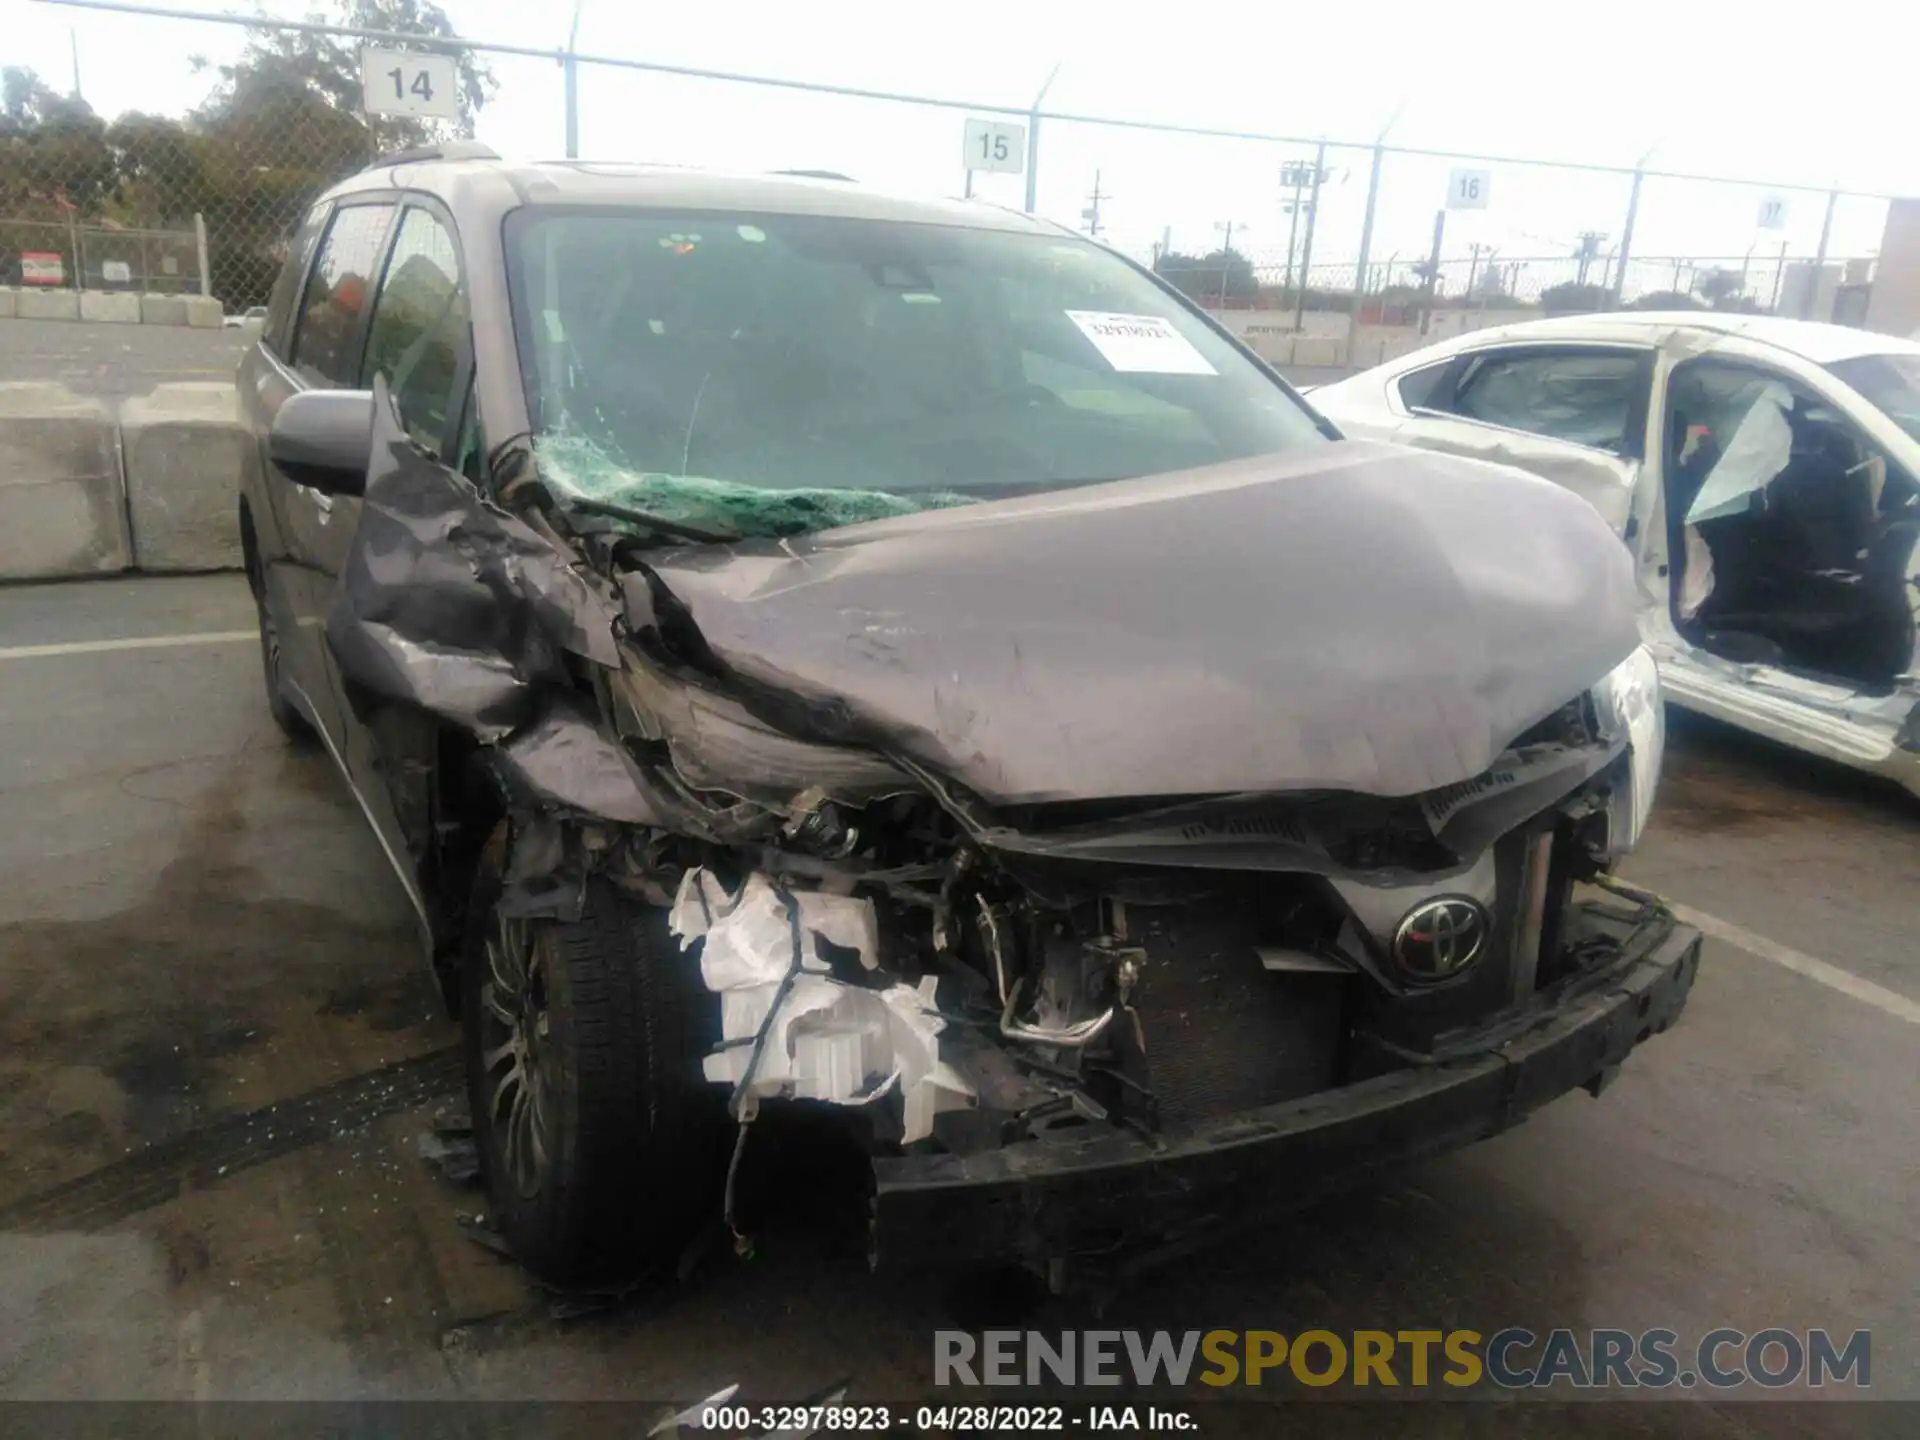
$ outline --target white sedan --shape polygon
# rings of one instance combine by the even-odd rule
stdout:
[[[1584,495],[1613,525],[1636,558],[1643,599],[1640,624],[1674,703],[1825,757],[1893,778],[1920,794],[1920,664],[1916,664],[1916,616],[1920,593],[1920,344],[1839,326],[1733,314],[1626,312],[1537,321],[1471,333],[1313,391],[1311,402],[1347,433],[1512,464]]]

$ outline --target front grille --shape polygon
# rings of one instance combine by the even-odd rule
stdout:
[[[1158,918],[1129,943],[1145,945],[1146,963],[1134,1003],[1146,1045],[1146,1069],[1162,1128],[1177,1130],[1203,1120],[1314,1093],[1335,1084],[1344,1005],[1353,980],[1336,974],[1272,973],[1263,968],[1246,923],[1222,922],[1186,914]]]

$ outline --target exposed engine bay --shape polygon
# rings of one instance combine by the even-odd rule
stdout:
[[[658,907],[720,1008],[722,1039],[703,1065],[743,1126],[769,1098],[825,1102],[860,1112],[877,1146],[967,1154],[1101,1125],[1151,1136],[1433,1060],[1456,1032],[1612,956],[1617,943],[1583,924],[1571,893],[1632,846],[1650,807],[1662,736],[1652,663],[1638,647],[1626,557],[1583,503],[1547,485],[1523,486],[1512,526],[1538,563],[1478,558],[1486,527],[1471,465],[1359,444],[1297,463],[1286,457],[1058,497],[907,517],[809,539],[704,547],[642,518],[564,510],[543,492],[525,446],[495,454],[492,502],[406,441],[381,394],[364,512],[327,635],[363,720],[396,710],[470,735],[513,824],[502,913],[568,917],[591,873]],[[1140,605],[1136,575],[1176,499],[1183,532],[1210,560],[1173,617]],[[1385,558],[1375,574],[1299,562],[1368,532]],[[1387,574],[1428,587],[1417,623]],[[1092,558],[1043,571],[1071,533]],[[1234,565],[1235,538],[1264,550],[1256,570]]]

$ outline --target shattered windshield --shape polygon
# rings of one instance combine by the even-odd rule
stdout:
[[[1914,438],[1920,439],[1920,354],[1889,354],[1858,357],[1829,364],[1827,368]]]
[[[1313,417],[1258,368],[1126,262],[1073,237],[820,216],[528,210],[508,226],[509,267],[525,382],[542,474],[560,493],[739,534],[783,534],[952,505],[1190,468],[1326,442]]]

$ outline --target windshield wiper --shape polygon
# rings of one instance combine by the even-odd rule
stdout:
[[[665,535],[700,543],[724,543],[742,539],[738,532],[712,529],[664,519],[642,510],[602,500],[583,498],[570,498],[565,502],[570,510],[625,520]]]

